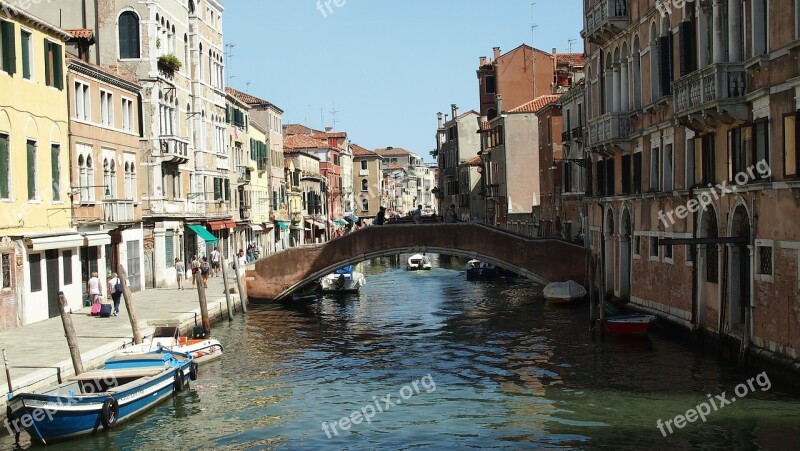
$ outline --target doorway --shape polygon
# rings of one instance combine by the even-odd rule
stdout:
[[[747,244],[740,245],[732,244],[729,248],[730,255],[729,278],[729,297],[730,301],[729,328],[733,330],[743,330],[746,317],[746,312],[750,305],[751,266],[750,250]],[[731,237],[746,238],[748,243],[750,242],[750,222],[745,206],[739,205],[734,212],[731,227]]]
[[[58,250],[45,250],[46,266],[46,276],[48,303],[48,317],[51,318],[60,316],[59,300],[60,284],[60,275],[59,254]]]

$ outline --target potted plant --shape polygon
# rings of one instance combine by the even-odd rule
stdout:
[[[180,70],[182,66],[181,61],[172,53],[163,55],[158,58],[158,62],[159,66],[163,68],[174,72]]]

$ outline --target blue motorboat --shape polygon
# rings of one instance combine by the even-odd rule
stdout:
[[[108,359],[102,369],[85,372],[71,378],[67,382],[40,392],[9,394],[10,422],[24,428],[33,440],[46,444],[67,439],[88,435],[104,430],[108,430],[144,411],[187,387],[190,380],[197,380],[197,365],[190,354],[175,352],[161,348],[152,352],[140,354],[117,356]]]

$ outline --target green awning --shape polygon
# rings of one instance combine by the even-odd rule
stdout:
[[[287,230],[289,227],[288,223],[284,222],[278,222],[278,223],[280,230]]]
[[[336,224],[340,226],[345,227],[347,224],[347,222],[342,219],[337,219],[333,222]]]
[[[204,239],[205,243],[217,243],[218,239],[209,232],[201,225],[191,224],[187,226],[192,230],[199,236]]]

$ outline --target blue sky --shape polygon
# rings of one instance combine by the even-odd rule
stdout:
[[[582,0],[538,0],[532,9],[530,0],[346,0],[340,8],[331,3],[332,12],[323,7],[326,17],[317,7],[317,0],[224,0],[224,43],[234,45],[227,69],[229,85],[270,101],[285,110],[284,123],[304,123],[319,130],[324,125],[333,126],[332,110],[336,109],[336,129],[346,131],[353,142],[371,149],[379,147],[402,147],[420,154],[430,161],[428,153],[435,148],[436,112],[449,113],[451,103],[456,103],[462,111],[478,108],[477,67],[480,56],[492,57],[492,47],[498,46],[505,52],[532,40],[531,25],[533,16],[535,46],[549,52],[554,47],[560,52],[568,52],[570,39],[574,39],[573,51],[581,51]]]

